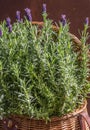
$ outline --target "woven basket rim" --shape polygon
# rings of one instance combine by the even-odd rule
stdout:
[[[85,100],[83,104],[82,102],[82,105],[78,108],[74,110],[72,110],[74,111],[61,117],[53,117],[51,118],[52,122],[54,119],[55,121],[58,120],[66,120],[67,119],[78,115],[82,112],[86,110],[87,105],[87,101]]]
[[[72,112],[61,117],[57,116],[54,116],[50,118],[51,123],[52,122],[56,121],[65,120],[69,118],[76,117],[74,116],[79,116],[80,113],[88,109],[86,109],[87,103],[86,99],[83,104],[82,102],[82,105],[78,108],[76,109]],[[10,115],[9,118],[19,118],[23,119],[23,118],[27,120],[28,119],[29,120],[40,121],[44,121],[47,122],[43,119],[38,118],[40,119],[38,119],[33,117],[33,118],[30,117],[26,115],[19,115],[15,114],[17,115]]]

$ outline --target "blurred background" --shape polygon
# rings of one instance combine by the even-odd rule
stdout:
[[[12,21],[15,21],[15,14],[17,10],[20,10],[23,17],[24,11],[24,10],[26,7],[31,8],[32,12],[33,20],[36,21],[42,21],[42,4],[45,3],[47,4],[48,17],[52,19],[53,21],[58,22],[60,19],[61,14],[66,14],[67,16],[67,20],[68,18],[71,24],[70,29],[71,33],[73,33],[77,36],[79,36],[78,33],[78,29],[82,30],[83,29],[83,25],[85,21],[85,18],[90,16],[90,0],[67,0],[69,1],[65,0],[14,0],[16,1],[12,0],[0,0],[0,20],[4,20],[7,16],[11,17]]]
[[[15,15],[17,10],[21,11],[21,15],[23,18],[24,13],[24,9],[28,7],[29,8],[31,9],[32,13],[33,21],[42,21],[42,4],[45,3],[47,4],[47,9],[49,19],[50,17],[54,22],[58,22],[60,19],[61,14],[66,14],[67,18],[70,22],[70,32],[74,34],[79,38],[80,38],[79,33],[78,35],[78,30],[82,31],[83,30],[83,26],[85,21],[85,18],[88,17],[90,18],[90,0],[0,0],[0,22],[8,17],[10,17],[12,20],[12,24],[15,20]],[[88,99],[88,111],[90,115],[90,99]],[[90,39],[87,41],[90,42]],[[90,30],[89,31],[90,33]]]

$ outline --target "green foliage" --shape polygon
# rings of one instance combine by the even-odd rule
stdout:
[[[73,46],[74,42],[69,35],[69,26],[68,22],[64,27],[61,23],[58,32],[52,28],[52,21],[46,18],[46,14],[43,14],[44,24],[41,29],[38,25],[34,25],[30,22],[25,19],[23,23],[16,22],[13,24],[12,33],[9,33],[5,22],[1,23],[0,26],[3,31],[3,35],[0,39],[0,112],[2,115],[15,114],[28,115],[31,117],[48,119],[52,116],[61,116],[73,111],[75,109],[81,104],[86,97],[89,91],[90,87],[86,79],[88,75],[88,70],[87,65],[88,61],[87,52],[87,47],[85,44],[87,37],[87,32],[85,31],[89,28],[85,25],[85,29],[82,33],[81,40],[82,44],[81,49],[81,53],[73,51]],[[81,60],[78,59],[81,57]]]

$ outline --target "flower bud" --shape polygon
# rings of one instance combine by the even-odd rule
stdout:
[[[18,22],[21,22],[20,13],[20,11],[16,11],[16,18]]]
[[[31,11],[28,7],[27,9],[26,7],[25,12],[27,15],[31,13]]]
[[[8,18],[6,18],[6,25],[7,27],[10,26],[11,22],[11,20],[8,16]]]
[[[46,4],[44,2],[43,7],[43,13],[46,13]]]
[[[66,16],[67,15],[63,14],[61,16],[61,22],[64,27],[66,23]]]
[[[0,37],[2,37],[2,33],[3,35],[2,30],[2,29],[0,27]]]
[[[10,34],[12,31],[12,25],[9,25],[8,27]]]
[[[86,17],[85,22],[86,25],[89,25],[89,17]]]
[[[32,19],[31,10],[28,8],[25,9],[26,17],[28,20],[28,21],[32,21]]]

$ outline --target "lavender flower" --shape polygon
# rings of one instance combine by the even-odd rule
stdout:
[[[61,22],[64,27],[66,23],[66,16],[67,15],[63,14],[61,16]]]
[[[31,10],[28,8],[25,9],[26,17],[28,20],[28,21],[32,21],[32,19]]]
[[[32,17],[31,13],[28,15],[27,16],[28,21],[32,21]]]
[[[85,25],[89,25],[89,18],[87,16],[85,20]]]
[[[43,7],[43,13],[46,13],[46,4],[44,2]]]
[[[8,18],[6,18],[6,25],[7,27],[10,26],[11,22],[11,20],[8,16]]]
[[[0,38],[2,35],[2,29],[0,27]]]
[[[20,11],[16,11],[16,18],[18,22],[21,22],[20,13]]]
[[[26,7],[25,12],[27,15],[31,13],[31,11],[28,7],[27,9]]]
[[[8,27],[10,34],[12,31],[12,25],[9,25]]]

